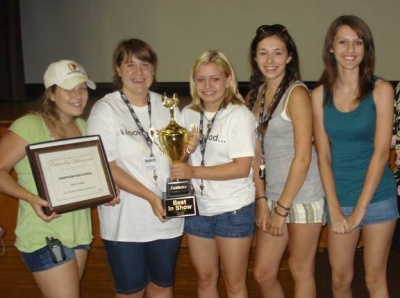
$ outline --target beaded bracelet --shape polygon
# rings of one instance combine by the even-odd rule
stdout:
[[[285,216],[284,214],[278,212],[276,206],[274,210],[275,212],[278,216],[285,217],[286,218],[289,214],[289,212],[287,212]]]
[[[267,201],[267,197],[265,196],[259,196],[261,197],[257,197],[256,196],[255,201],[257,201],[261,199],[266,199]]]
[[[278,201],[277,200],[277,205],[282,208],[286,210],[287,212],[288,210],[289,212],[290,208],[285,207]]]

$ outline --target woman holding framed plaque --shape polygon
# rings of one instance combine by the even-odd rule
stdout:
[[[172,179],[192,179],[199,210],[199,216],[185,218],[185,227],[190,255],[198,277],[197,289],[198,297],[218,297],[218,280],[220,265],[229,297],[248,297],[246,281],[249,254],[254,230],[254,197],[255,191],[252,179],[252,164],[254,156],[255,134],[256,122],[254,117],[246,107],[243,99],[238,91],[234,71],[227,57],[219,51],[206,51],[196,59],[192,68],[190,83],[192,103],[182,111],[182,121],[187,129],[193,124],[199,125],[201,139],[198,148],[190,156],[190,163],[178,163],[172,165],[171,174]]]
[[[26,152],[26,145],[65,138],[80,137],[86,133],[86,122],[79,117],[85,108],[88,98],[88,88],[95,89],[95,85],[88,77],[83,67],[74,61],[62,60],[49,65],[44,75],[44,84],[46,88],[40,111],[26,115],[17,120],[10,126],[9,131],[0,139],[0,191],[10,196],[19,198],[19,206],[16,232],[16,246],[21,253],[22,257],[32,274],[44,297],[79,297],[79,285],[86,265],[87,253],[92,237],[90,208],[83,209],[66,213],[61,216],[55,213],[48,215],[44,213],[42,207],[48,207],[48,202],[38,196],[37,189]],[[17,183],[9,173],[13,167],[18,175]]]
[[[316,150],[313,146],[312,113],[310,95],[306,86],[300,80],[298,55],[295,43],[285,26],[279,24],[259,26],[251,43],[249,59],[252,68],[251,89],[247,97],[249,105],[259,122],[258,130],[257,154],[254,165],[254,179],[256,186],[256,219],[257,231],[254,275],[263,297],[284,297],[284,290],[278,278],[281,261],[287,247],[290,255],[289,267],[294,280],[296,297],[316,297],[316,287],[314,275],[315,260],[319,237],[324,219],[324,193],[318,170]]]
[[[107,255],[108,262],[112,272],[117,296],[141,297],[145,294],[150,297],[172,297],[176,262],[179,250],[183,227],[183,218],[164,219],[166,214],[161,202],[162,194],[166,188],[166,182],[169,175],[169,161],[152,141],[148,133],[150,129],[159,130],[166,126],[170,120],[168,110],[163,104],[161,95],[149,90],[155,82],[155,75],[157,64],[157,55],[147,43],[139,39],[122,40],[115,49],[112,62],[114,74],[114,86],[116,91],[108,94],[94,105],[88,120],[88,133],[101,135],[115,182],[120,189],[121,204],[114,207],[100,206],[99,211],[101,235]],[[176,107],[175,115],[179,116],[179,111]],[[195,149],[189,144],[189,150]]]

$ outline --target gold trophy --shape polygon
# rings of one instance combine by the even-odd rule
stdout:
[[[189,137],[189,133],[188,130],[180,126],[176,121],[174,115],[174,109],[180,103],[176,93],[174,93],[172,98],[169,98],[164,94],[162,98],[163,105],[169,109],[171,119],[168,125],[164,128],[157,131],[153,128],[150,128],[149,135],[152,140],[159,148],[162,153],[167,155],[171,163],[176,163],[184,161],[186,155]],[[189,180],[174,180],[168,179],[166,187],[166,192],[163,196],[163,204],[167,218],[192,216],[197,215],[197,207],[191,184]],[[195,125],[190,126],[195,128]]]

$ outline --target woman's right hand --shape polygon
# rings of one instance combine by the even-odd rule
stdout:
[[[49,215],[46,215],[43,210],[43,207],[48,207],[49,205],[47,201],[36,195],[32,195],[32,197],[28,201],[31,206],[35,212],[37,216],[46,222],[49,222],[56,218],[60,217],[62,215],[55,213],[55,212]]]
[[[155,199],[149,200],[149,202],[152,208],[154,215],[162,222],[167,222],[166,213],[162,205],[162,200],[158,197],[153,198]]]

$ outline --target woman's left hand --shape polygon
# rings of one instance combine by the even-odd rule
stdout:
[[[350,215],[347,220],[349,227],[347,233],[349,233],[358,226],[361,222],[365,215],[366,211],[365,209],[358,208],[356,207]]]
[[[200,134],[197,126],[196,125],[192,125],[189,134],[189,139],[187,149],[186,149],[188,154],[189,154],[193,153],[196,149],[199,143],[200,138]]]

